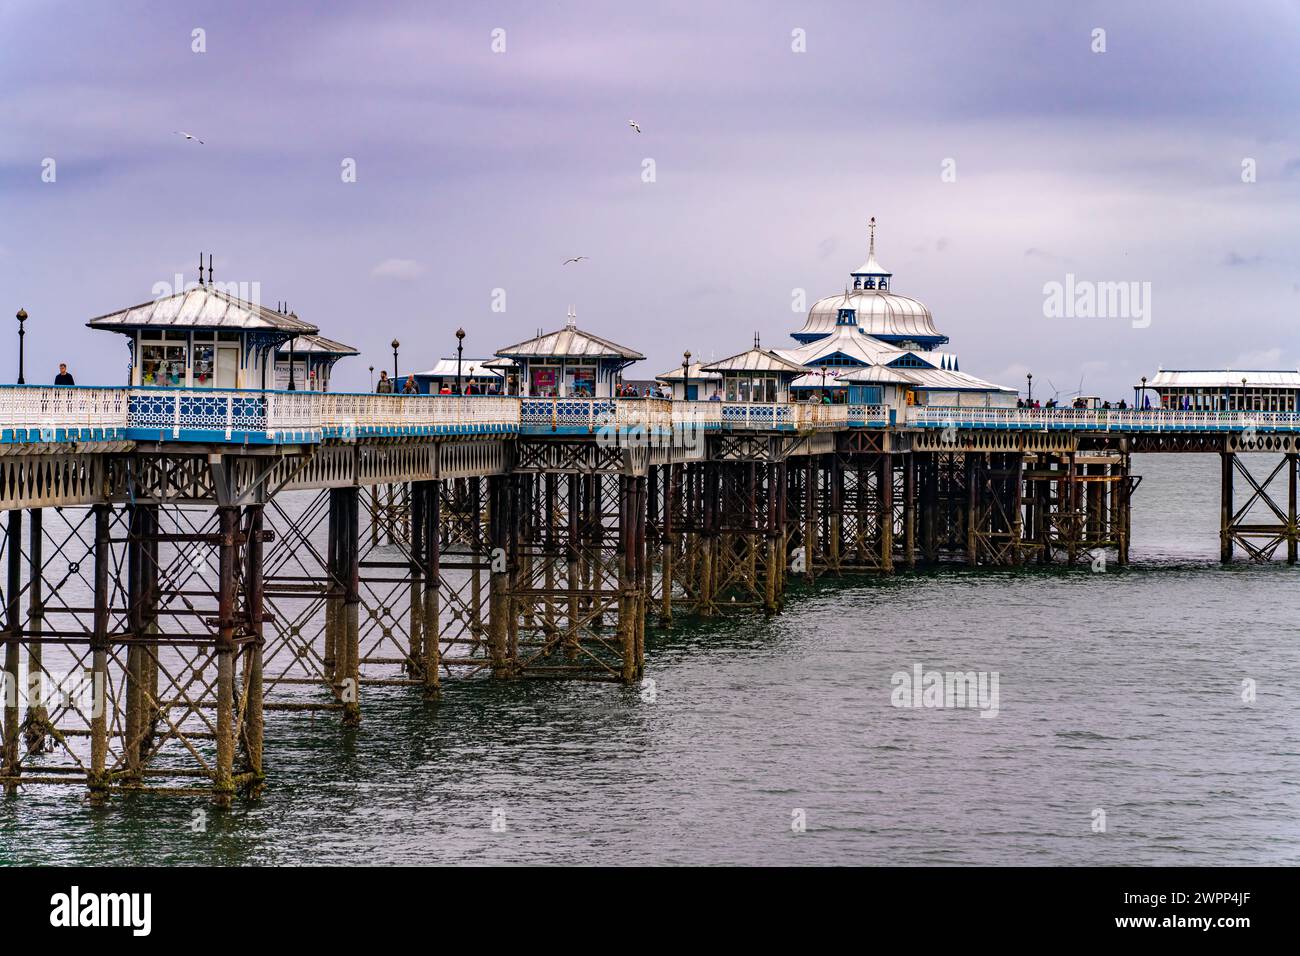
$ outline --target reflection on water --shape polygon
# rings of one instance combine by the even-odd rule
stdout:
[[[1300,863],[1300,799],[1296,745],[1300,658],[1288,611],[1300,571],[1283,566],[1217,565],[1218,459],[1213,456],[1135,458],[1135,471],[1146,476],[1135,502],[1133,568],[1122,570],[940,572],[794,589],[783,615],[684,627],[650,637],[647,672],[654,689],[555,683],[450,682],[437,706],[402,686],[366,689],[363,728],[346,733],[334,717],[276,713],[269,717],[266,798],[222,814],[197,801],[129,797],[93,811],[68,789],[31,788],[0,804],[0,861],[26,863],[209,863],[226,864],[498,862],[585,863]],[[891,707],[891,675],[919,664],[925,669],[998,672],[999,715],[983,720],[977,710]],[[1244,679],[1256,681],[1257,700],[1242,702]],[[1105,812],[1106,833],[1092,832],[1097,809]],[[805,833],[791,828],[797,810],[804,810]]]

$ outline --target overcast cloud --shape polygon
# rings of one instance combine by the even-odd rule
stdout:
[[[389,340],[401,339],[403,370],[428,367],[455,350],[454,330],[463,324],[473,358],[562,322],[572,304],[582,326],[647,354],[631,376],[649,377],[679,363],[682,350],[721,357],[746,348],[757,330],[766,346],[793,345],[792,289],[806,289],[808,302],[839,290],[866,254],[866,219],[878,217],[878,258],[895,273],[894,289],[927,302],[967,372],[1019,387],[1027,370],[1041,383],[1118,397],[1156,367],[1214,367],[1248,362],[1295,368],[1299,359],[1293,317],[1300,302],[1300,125],[1297,121],[1300,8],[1294,3],[680,3],[621,5],[590,3],[70,3],[0,2],[0,314],[28,309],[28,380],[45,381],[66,360],[83,383],[123,381],[127,348],[83,327],[87,318],[149,299],[155,283],[193,274],[199,250],[214,253],[218,280],[259,282],[264,303],[287,300],[298,314],[365,354],[336,368],[335,388],[366,387],[368,365],[390,365]],[[1043,286],[1071,274],[1080,280],[1151,282],[1150,327],[1119,319],[1045,319]],[[0,323],[1,376],[12,379],[13,328]],[[505,29],[506,53],[491,52],[493,29]],[[1106,53],[1092,53],[1094,28],[1106,30]],[[194,29],[205,30],[207,53],[191,52]],[[791,51],[793,30],[805,30],[807,53]],[[56,160],[57,181],[42,182],[44,160]],[[506,311],[492,312],[494,289],[506,290]],[[641,181],[645,158],[655,160],[656,182]],[[356,160],[356,183],[340,176],[345,159]],[[1255,161],[1256,182],[1241,181],[1245,159]],[[956,181],[940,177],[951,158]]]

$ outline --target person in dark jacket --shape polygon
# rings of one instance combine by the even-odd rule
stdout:
[[[75,383],[73,376],[68,372],[66,364],[60,362],[59,369],[59,373],[55,376],[54,384],[58,386],[73,386]]]
[[[379,380],[376,384],[376,393],[390,394],[393,393],[393,382],[387,375],[386,371],[381,371]]]

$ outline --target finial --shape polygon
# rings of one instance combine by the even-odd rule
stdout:
[[[576,328],[576,312],[573,306],[571,304],[567,317],[567,328]]]
[[[754,348],[760,348],[760,337],[758,332],[756,331],[754,335]]]
[[[200,251],[199,261],[198,281],[200,285],[204,285],[203,268],[203,253]]]
[[[213,282],[212,254],[209,252],[208,259],[208,283],[210,287]]]
[[[876,226],[876,220],[874,216],[872,216],[869,221],[870,240],[869,241],[869,255],[874,255],[874,238]]]

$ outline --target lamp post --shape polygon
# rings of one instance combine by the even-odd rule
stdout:
[[[1134,405],[1139,409],[1141,409],[1146,399],[1145,393],[1147,380],[1146,376],[1141,376],[1141,398]]]
[[[295,364],[295,348],[296,336],[290,339],[289,362],[289,375],[287,389],[291,391],[296,391],[294,364]]]
[[[1027,406],[1032,407],[1032,373],[1027,373]]]
[[[688,387],[691,352],[687,349],[683,354],[682,369],[683,373],[682,378],[682,397],[684,401],[689,399]]]
[[[374,392],[374,378],[375,366],[369,366],[370,380],[370,390]]]
[[[1240,405],[1240,409],[1243,411],[1247,409],[1247,380],[1244,376],[1241,381],[1242,383],[1242,399]]]
[[[400,343],[395,337],[391,343],[394,358],[393,375],[394,383],[396,383],[398,376],[398,350],[400,346]],[[396,389],[396,384],[394,384],[394,389]]]
[[[458,328],[455,333],[457,340],[457,386],[456,391],[457,395],[463,394],[462,383],[462,370],[463,342],[466,333],[463,328]]]
[[[25,309],[20,308],[16,315],[18,323],[19,360],[18,369],[17,384],[21,385],[25,384],[24,369],[24,346],[23,346],[25,331],[24,324],[28,317]]]

